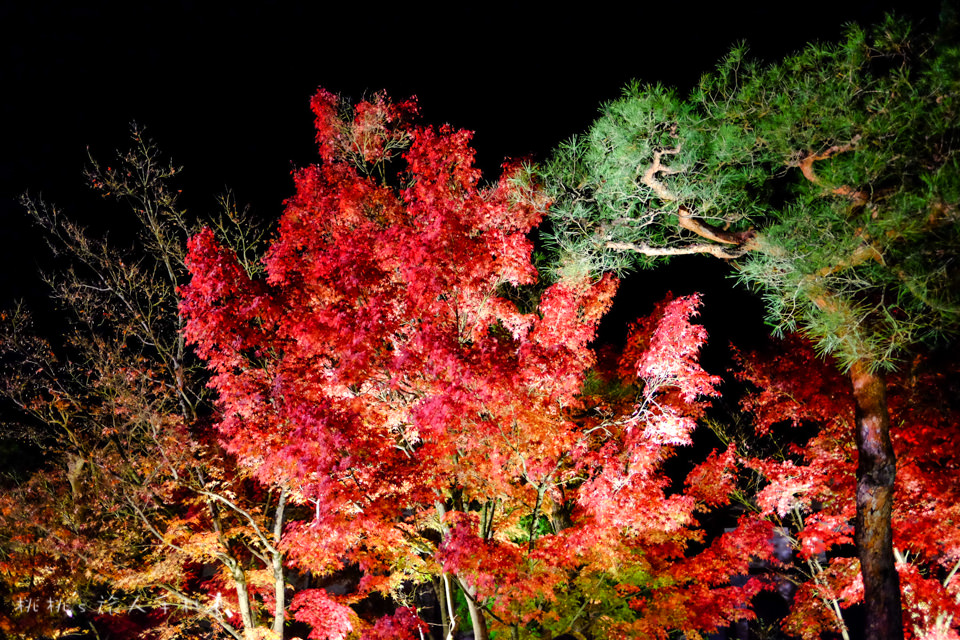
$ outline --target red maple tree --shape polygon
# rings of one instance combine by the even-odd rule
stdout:
[[[516,524],[520,516],[503,503],[536,502],[569,447],[558,416],[574,399],[584,372],[594,361],[587,345],[614,286],[610,279],[587,287],[556,285],[544,294],[538,314],[520,311],[500,290],[534,283],[528,234],[540,216],[517,192],[509,172],[493,187],[481,188],[467,132],[411,126],[414,103],[391,104],[382,96],[358,105],[351,120],[342,119],[335,97],[321,90],[313,100],[323,164],[296,174],[297,195],[288,201],[278,237],[265,259],[267,280],[254,282],[206,231],[191,242],[190,266],[195,278],[183,292],[188,336],[212,368],[225,416],[219,426],[233,452],[256,465],[263,480],[290,482],[299,501],[315,505],[315,521],[287,531],[287,544],[294,559],[320,574],[352,561],[365,571],[360,591],[398,589],[402,580],[442,573],[433,558],[438,542],[447,538],[458,513],[481,512],[485,537]],[[406,171],[389,173],[395,151],[405,147]],[[474,627],[483,634],[484,620],[470,596]],[[460,582],[467,595],[476,588]]]
[[[537,285],[528,235],[540,218],[537,193],[514,179],[518,169],[507,166],[499,182],[483,187],[466,131],[412,125],[414,102],[390,103],[383,94],[357,105],[352,114],[323,89],[313,99],[322,164],[295,173],[296,194],[287,201],[276,239],[265,257],[266,278],[257,281],[205,230],[191,240],[188,263],[193,279],[182,291],[187,337],[211,369],[223,416],[218,426],[230,450],[267,482],[284,482],[294,499],[313,508],[313,520],[288,526],[283,543],[290,559],[318,575],[356,564],[364,573],[357,592],[343,596],[306,591],[293,603],[298,617],[314,626],[314,638],[376,628],[352,615],[348,606],[374,590],[403,598],[410,583],[433,580],[449,634],[457,623],[453,590],[463,592],[476,638],[486,638],[488,623],[517,630],[531,623],[558,631],[589,627],[609,637],[713,629],[750,614],[743,609],[760,584],[730,585],[770,536],[769,525],[749,519],[730,534],[706,541],[694,513],[727,503],[728,484],[714,482],[731,465],[732,453],[713,456],[693,473],[684,492],[671,491],[662,465],[686,443],[717,382],[697,364],[706,331],[691,321],[699,304],[697,297],[668,300],[636,328],[624,364],[629,392],[626,401],[582,393],[587,374],[597,361],[590,342],[617,285],[613,278]],[[417,618],[398,612],[389,624],[415,628]]]

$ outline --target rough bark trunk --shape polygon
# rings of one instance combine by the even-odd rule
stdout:
[[[863,577],[867,640],[903,640],[903,627],[899,580],[894,560],[891,518],[896,470],[896,461],[890,437],[890,423],[885,390],[885,381],[879,374],[871,372],[868,361],[857,361],[850,371],[856,405],[856,441],[858,454],[855,537]]]

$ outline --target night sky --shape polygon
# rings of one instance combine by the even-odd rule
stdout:
[[[559,9],[559,4],[448,3],[442,11],[397,1],[383,10],[373,3],[271,2],[251,9],[208,1],[93,3],[83,7],[9,0],[0,4],[0,85],[3,89],[0,182],[0,221],[5,248],[0,252],[3,306],[18,296],[35,297],[42,289],[36,273],[40,239],[24,218],[15,198],[26,190],[58,204],[67,215],[121,238],[123,229],[115,211],[85,189],[82,173],[88,144],[95,156],[106,161],[127,143],[128,122],[140,122],[165,153],[182,166],[183,204],[197,215],[216,210],[216,197],[229,187],[260,216],[275,220],[292,188],[290,169],[316,161],[309,99],[318,85],[355,99],[384,88],[395,98],[418,95],[424,121],[472,129],[480,166],[493,178],[503,157],[545,156],[554,145],[587,127],[603,101],[614,98],[631,78],[688,88],[735,43],[745,39],[756,56],[773,60],[815,39],[838,39],[844,22],[872,23],[889,9],[935,26],[940,0],[893,1],[711,2],[708,9],[678,0],[631,3],[625,7],[599,2],[581,3],[575,11]]]

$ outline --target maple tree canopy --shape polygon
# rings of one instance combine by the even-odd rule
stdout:
[[[649,598],[645,616],[629,612],[609,619],[610,630],[665,627],[712,629],[744,614],[741,608],[759,584],[717,589],[770,531],[761,523],[745,527],[749,535],[723,537],[693,564],[681,558],[687,542],[700,538],[692,513],[700,504],[725,502],[702,469],[691,495],[667,495],[667,480],[656,472],[676,446],[686,444],[715,382],[696,362],[705,331],[689,322],[699,303],[694,297],[666,303],[635,335],[650,348],[634,348],[634,362],[625,365],[629,382],[645,381],[644,395],[612,413],[585,406],[580,391],[595,358],[589,344],[617,285],[613,279],[561,281],[542,289],[531,304],[525,291],[537,282],[527,235],[540,218],[536,193],[522,186],[509,166],[498,183],[482,187],[465,131],[413,126],[414,102],[391,103],[382,94],[348,112],[323,89],[313,99],[322,164],[298,171],[276,239],[264,258],[265,278],[253,279],[207,229],[191,239],[188,263],[193,278],[182,290],[187,337],[211,368],[223,415],[219,427],[229,447],[265,481],[289,486],[295,499],[316,509],[313,521],[289,526],[283,542],[292,560],[321,575],[353,562],[365,571],[358,595],[338,599],[341,607],[373,589],[398,594],[406,581],[454,580],[466,595],[475,632],[485,638],[486,616],[513,628],[533,622],[567,628],[582,614],[562,604],[573,576],[581,575],[580,590],[629,582],[639,609],[648,574],[671,573],[659,595]],[[334,600],[319,595],[308,611],[335,615]],[[679,599],[702,602],[681,614],[665,604]]]

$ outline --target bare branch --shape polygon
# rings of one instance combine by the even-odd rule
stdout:
[[[233,502],[218,493],[212,492],[202,489],[197,489],[196,492],[213,500],[220,502],[229,508],[248,522],[254,533],[263,545],[265,549],[271,553],[277,553],[278,551],[268,539],[260,526],[253,518],[247,510],[243,509]],[[265,564],[270,564],[264,557],[258,555]]]

